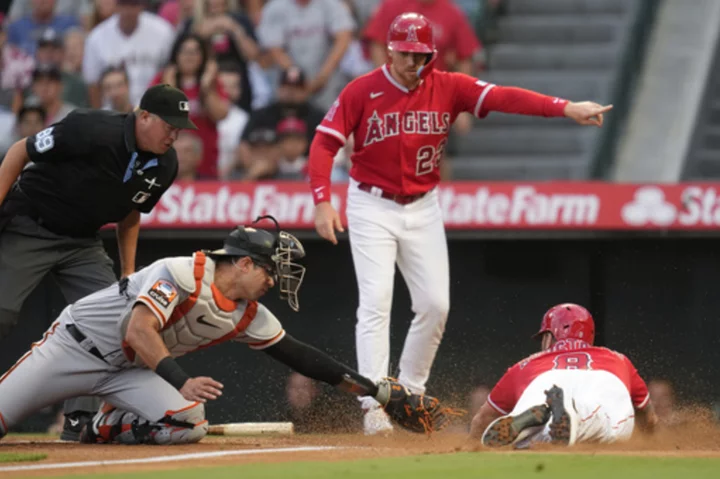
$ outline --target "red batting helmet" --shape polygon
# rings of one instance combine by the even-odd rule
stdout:
[[[431,70],[437,56],[437,51],[435,45],[432,25],[428,19],[422,15],[417,13],[403,13],[395,18],[390,27],[388,32],[387,39],[388,48],[393,51],[403,52],[424,53],[432,56],[430,60],[418,71],[418,75],[422,77],[426,76]]]
[[[593,317],[587,309],[579,305],[571,303],[563,303],[555,306],[549,309],[543,317],[540,330],[532,337],[536,338],[546,332],[551,332],[556,340],[572,339],[576,339],[584,341],[590,344],[594,344],[595,330]]]

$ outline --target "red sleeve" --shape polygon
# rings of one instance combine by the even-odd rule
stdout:
[[[456,7],[455,7],[457,11],[456,30],[454,30],[454,48],[457,53],[457,59],[460,61],[470,58],[482,47],[475,33],[466,16]]]
[[[644,409],[650,400],[650,398],[647,386],[645,382],[639,374],[637,370],[629,359],[624,356],[624,360],[630,374],[630,393],[633,406],[638,409]]]
[[[314,203],[316,204],[330,200],[330,177],[334,158],[338,151],[343,145],[340,139],[334,136],[325,134],[316,134],[310,146],[309,157],[307,166]]]
[[[514,382],[515,372],[517,369],[517,365],[510,368],[503,376],[494,387],[490,393],[487,400],[488,404],[495,410],[502,415],[507,415],[513,410],[519,398],[515,396],[516,390]]]
[[[362,35],[362,40],[373,41],[381,44],[385,44],[387,40],[387,32],[392,22],[397,15],[393,7],[395,2],[387,0],[382,2],[374,13],[367,22]]]

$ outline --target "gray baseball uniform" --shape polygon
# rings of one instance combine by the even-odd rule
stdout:
[[[145,366],[129,345],[123,341],[133,307],[139,303],[146,305],[155,315],[161,326],[160,334],[171,355],[175,357],[229,340],[246,343],[253,349],[263,349],[281,340],[285,333],[278,319],[264,306],[252,301],[235,302],[223,296],[213,285],[215,262],[200,252],[192,256],[162,259],[130,276],[127,288],[121,295],[117,283],[88,296],[65,308],[43,337],[8,371],[0,379],[0,437],[4,436],[12,426],[39,409],[63,399],[79,395],[97,395],[115,408],[112,414],[105,415],[103,425],[119,427],[128,433],[118,438],[121,442],[134,443],[133,429],[148,423],[154,427],[151,442],[166,444],[198,441],[207,431],[203,405],[185,400],[178,390]]]

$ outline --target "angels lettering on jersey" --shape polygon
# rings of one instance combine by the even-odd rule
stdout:
[[[405,134],[434,135],[446,135],[449,131],[451,122],[450,113],[446,112],[442,113],[437,111],[407,111],[401,114],[400,112],[391,112],[385,113],[381,116],[375,109],[372,114],[367,120],[367,131],[363,145],[364,147],[376,142],[380,142],[387,138],[399,135],[401,131]]]

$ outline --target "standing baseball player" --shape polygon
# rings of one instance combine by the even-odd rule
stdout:
[[[561,445],[571,446],[579,442],[603,442],[607,443],[629,439],[636,423],[642,428],[652,432],[657,420],[646,385],[628,357],[609,349],[593,346],[595,331],[593,318],[585,308],[575,304],[567,303],[554,306],[544,314],[540,330],[534,337],[541,341],[541,351],[519,362],[509,369],[492,390],[488,398],[472,421],[471,435],[487,446],[494,447],[514,444],[519,448],[527,447],[536,442],[548,442]]]
[[[359,291],[356,333],[358,371],[374,380],[389,373],[389,322],[396,262],[408,286],[415,315],[409,330],[399,364],[399,381],[413,392],[423,393],[444,330],[449,308],[449,265],[444,225],[436,188],[440,178],[438,165],[443,155],[452,123],[461,112],[469,112],[482,119],[491,111],[551,117],[568,117],[583,125],[603,125],[603,114],[612,108],[589,102],[575,103],[518,88],[490,84],[463,74],[442,72],[432,69],[437,55],[430,23],[421,14],[405,13],[394,20],[388,33],[388,63],[366,75],[353,80],[342,92],[317,129],[309,155],[309,170],[315,205],[315,225],[319,235],[336,245],[335,230],[343,231],[340,218],[330,201],[330,174],[335,154],[353,134],[354,140],[347,205],[350,242]],[[366,434],[389,431],[391,425],[372,399],[363,399]]]
[[[27,415],[55,401],[81,394],[98,395],[107,401],[84,431],[83,442],[138,444],[174,444],[198,442],[208,431],[203,403],[221,396],[223,385],[209,377],[190,377],[175,360],[179,356],[228,341],[244,343],[271,356],[302,374],[359,395],[371,395],[401,425],[415,432],[438,429],[446,425],[448,416],[436,399],[412,394],[397,383],[387,379],[373,382],[314,348],[296,340],[286,333],[278,319],[257,300],[278,282],[280,294],[294,310],[298,309],[298,293],[306,268],[295,261],[304,256],[304,248],[296,238],[278,229],[275,233],[253,227],[240,226],[232,232],[219,250],[195,253],[192,257],[177,257],[162,259],[129,276],[123,292],[114,284],[67,306],[43,337],[0,380],[0,438]]]
[[[0,168],[0,340],[6,337],[17,322],[23,302],[46,274],[53,274],[67,302],[71,303],[114,282],[113,263],[104,250],[97,231],[107,223],[116,223],[121,276],[125,277],[134,271],[141,212],[149,213],[176,177],[178,167],[176,153],[171,147],[181,128],[196,128],[188,118],[189,107],[186,96],[179,90],[163,85],[147,89],[137,112],[121,114],[97,110],[75,110],[64,119],[33,136],[20,140],[11,147]],[[61,440],[78,440],[81,427],[96,412],[99,402],[92,397],[65,402],[66,418]]]

